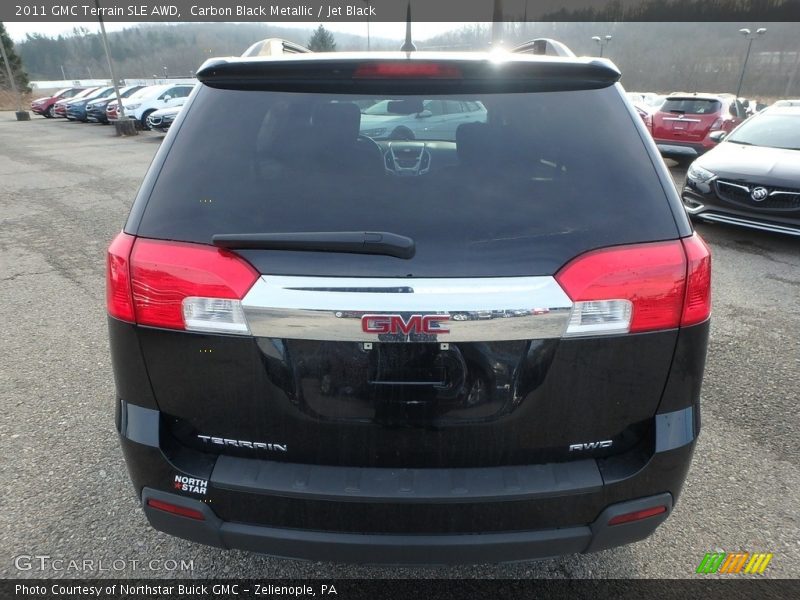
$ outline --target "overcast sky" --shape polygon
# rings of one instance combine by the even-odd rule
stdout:
[[[91,31],[100,30],[97,21],[91,22],[6,22],[5,26],[10,36],[16,41],[23,41],[27,33],[39,33],[53,37],[63,34],[71,33],[74,27],[86,27]],[[446,31],[459,28],[466,23],[438,23],[418,22],[413,24],[413,38],[422,40]],[[374,22],[369,25],[371,36],[392,39],[403,39],[405,35],[405,22]],[[325,27],[331,31],[357,34],[366,36],[366,24],[349,22],[325,22]],[[276,22],[271,24],[281,27],[316,28],[319,23],[303,22]],[[106,22],[106,31],[116,31],[139,24],[131,22],[124,23],[116,22]]]

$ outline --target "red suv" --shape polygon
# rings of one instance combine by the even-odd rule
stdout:
[[[31,102],[31,111],[47,118],[55,117],[54,110],[55,103],[61,100],[70,99],[78,93],[83,91],[84,88],[73,87],[60,90],[51,96],[36,99]]]
[[[711,149],[718,143],[710,134],[715,131],[730,132],[745,119],[745,109],[733,95],[721,94],[681,94],[671,94],[658,111],[653,115],[652,134],[662,155],[682,162],[691,160]]]

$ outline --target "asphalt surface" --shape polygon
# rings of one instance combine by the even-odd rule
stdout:
[[[800,419],[798,415],[800,352],[800,240],[719,225],[698,225],[698,230],[711,245],[714,257],[714,314],[703,398],[703,429],[685,490],[671,518],[647,541],[610,551],[523,564],[449,568],[366,567],[282,560],[236,551],[221,551],[173,538],[150,529],[137,503],[117,441],[113,415],[114,387],[107,344],[104,296],[104,251],[123,224],[135,193],[162,136],[151,133],[128,139],[114,138],[111,128],[34,117],[31,123],[17,123],[9,112],[0,113],[0,434],[0,577],[77,577],[82,576],[203,577],[691,577],[706,551],[774,552],[764,577],[800,577]],[[172,561],[192,561],[194,570],[176,571]],[[86,568],[73,568],[72,561],[94,561]],[[679,184],[683,174],[672,170]],[[25,559],[45,555],[51,559]]]

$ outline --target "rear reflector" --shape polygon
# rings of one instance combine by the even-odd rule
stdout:
[[[668,510],[664,505],[650,508],[637,511],[616,516],[608,521],[608,526],[622,524],[641,520],[664,513]]]
[[[204,514],[198,510],[181,506],[166,502],[154,499],[148,499],[147,502],[148,506],[162,511],[181,516],[197,520],[205,520]]]
[[[457,66],[438,63],[409,61],[395,61],[389,62],[366,63],[361,65],[354,71],[353,79],[380,79],[415,78],[461,79],[462,74]]]
[[[230,252],[207,245],[136,238],[122,232],[109,247],[107,275],[107,302],[109,314],[119,319],[144,325],[167,328],[221,333],[250,334],[240,301],[260,276],[247,262]]]

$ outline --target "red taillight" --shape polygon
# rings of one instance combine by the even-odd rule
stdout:
[[[123,232],[118,235],[109,247],[107,261],[107,308],[110,315],[120,320],[158,327],[238,334],[248,334],[249,330],[240,301],[260,276],[247,262],[227,251],[207,245],[136,238]]]
[[[147,505],[151,507],[162,511],[181,516],[197,520],[205,520],[204,514],[201,511],[154,499],[147,499]]]
[[[188,298],[204,299],[209,301],[209,307],[200,306],[198,310],[206,310],[209,323],[216,320],[218,324],[223,310],[231,314],[234,308],[222,306],[217,318],[212,314],[215,300],[241,300],[259,277],[258,273],[246,262],[230,252],[210,246],[190,243],[160,241],[140,238],[136,242],[131,254],[130,269],[136,320],[139,324],[176,329],[185,329],[185,315],[183,301]]]
[[[682,326],[697,324],[705,320],[710,316],[711,308],[711,255],[708,247],[699,235],[695,233],[691,237],[682,239],[683,246],[688,260],[686,295],[681,322]]]
[[[381,79],[404,78],[425,78],[458,79],[462,77],[461,70],[456,66],[432,62],[402,61],[393,61],[389,62],[378,62],[361,64],[354,72],[353,79]]]
[[[685,293],[686,258],[680,240],[608,248],[590,252],[573,260],[560,270],[556,278],[569,297],[579,306],[585,306],[601,313],[597,319],[616,317],[616,322],[622,322],[622,308],[613,306],[621,315],[605,317],[603,313],[603,301],[630,302],[629,326],[628,331],[637,332],[674,328],[680,325]],[[587,329],[585,333],[594,333],[594,329]]]
[[[616,516],[608,521],[608,525],[617,525],[637,521],[664,513],[668,510],[665,506],[658,506]]]
[[[721,118],[717,118],[713,123],[711,126],[710,131],[718,130],[722,127],[723,123],[723,119]]]
[[[135,322],[129,267],[129,259],[135,238],[121,231],[112,242],[108,250],[107,257],[106,284],[107,309],[109,314],[118,319],[129,322]]]

